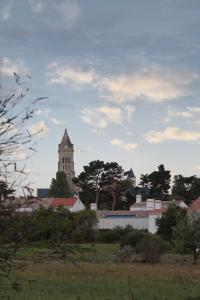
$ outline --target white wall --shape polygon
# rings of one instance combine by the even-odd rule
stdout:
[[[106,218],[100,217],[98,219],[98,228],[101,229],[111,229],[115,227],[119,226],[123,228],[127,226],[127,225],[131,225],[133,228],[138,229],[148,229],[148,218],[137,218],[132,216],[126,217],[115,217],[117,218],[107,216]]]
[[[71,209],[70,210],[70,211],[75,212],[76,212],[80,211],[85,210],[85,206],[83,204],[80,199],[77,199],[75,203]]]
[[[159,218],[161,218],[161,214],[157,215],[159,214],[151,215],[153,214],[149,214],[148,223],[148,231],[153,234],[155,234],[157,232],[158,226],[156,224],[156,220]]]

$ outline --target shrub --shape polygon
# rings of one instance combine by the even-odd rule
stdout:
[[[149,234],[147,232],[135,229],[130,230],[132,231],[127,232],[127,234],[122,236],[120,246],[122,247],[126,245],[129,245],[133,247],[134,249],[140,241],[146,236]]]
[[[131,261],[131,257],[134,251],[133,247],[129,245],[125,245],[127,246],[122,247],[119,252],[119,256],[118,254],[119,259],[121,262],[125,262],[127,263]]]
[[[137,250],[142,256],[144,262],[151,263],[156,263],[160,261],[160,258],[161,256],[164,252],[165,248],[165,244],[163,240],[158,236],[152,235],[148,234],[150,235],[145,236],[138,244],[137,246]]]

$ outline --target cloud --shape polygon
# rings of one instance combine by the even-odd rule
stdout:
[[[14,61],[12,61],[6,57],[2,57],[4,58],[0,59],[0,62],[2,66],[2,73],[7,76],[13,76],[14,72],[20,75],[26,73],[26,75],[29,71],[29,70],[25,65],[24,61],[22,59],[18,59]]]
[[[169,72],[163,70],[157,71],[152,70],[148,70],[144,72],[140,72],[136,74],[123,75],[113,78],[103,78],[100,83],[102,88],[104,88],[107,92],[106,96],[112,100],[113,99],[123,103],[129,100],[133,101],[142,98],[146,99],[152,102],[158,103],[173,100],[179,97],[184,96],[193,80],[196,80],[197,78],[196,74],[192,74],[181,72]]]
[[[136,73],[113,76],[106,76],[100,75],[93,69],[87,71],[75,68],[69,65],[60,65],[55,62],[53,62],[48,65],[48,70],[47,74],[50,82],[65,85],[72,84],[75,86],[87,84],[96,89],[102,94],[104,98],[115,102],[122,103],[129,101],[135,101],[140,99],[144,99],[156,103],[171,101],[186,94],[190,94],[191,85],[195,83],[199,80],[199,76],[195,73],[171,70],[150,68],[145,70],[141,70]]]
[[[104,128],[108,126],[109,124],[113,123],[117,124],[121,124],[123,120],[123,116],[122,111],[120,108],[107,106],[102,106],[96,109],[88,108],[83,109],[82,114],[82,121],[86,123],[94,126],[100,128]]]
[[[28,0],[29,4],[31,8],[32,12],[36,13],[40,13],[44,10],[46,5],[45,0]]]
[[[137,143],[126,143],[122,140],[118,139],[114,139],[109,142],[114,146],[117,146],[123,149],[124,150],[128,151],[132,151],[135,150],[138,145]]]
[[[37,123],[31,125],[28,129],[31,135],[37,135],[39,137],[43,137],[47,136],[49,132],[49,128],[47,127],[43,121],[41,121]]]
[[[195,166],[194,166],[193,170],[198,171],[200,171],[200,164],[199,164]]]
[[[49,109],[45,110],[41,110],[39,109],[35,111],[35,114],[39,116],[43,116],[47,118],[48,118],[51,110]]]
[[[135,111],[135,107],[133,106],[128,105],[124,107],[126,108],[125,109],[127,113],[127,120],[130,121],[132,116]]]
[[[12,16],[13,2],[12,0],[9,1],[8,0],[5,6],[4,6],[2,11],[1,18],[2,20],[6,21]]]
[[[48,65],[48,70],[47,75],[49,78],[50,83],[56,83],[61,85],[65,85],[70,84],[70,85],[91,84],[93,83],[95,79],[95,75],[93,70],[85,71],[83,71],[79,69],[74,69],[67,65],[60,65],[55,62],[53,62]]]
[[[57,118],[52,117],[51,120],[54,124],[60,126],[66,124],[66,121],[60,120],[55,119]]]
[[[63,22],[64,28],[64,29],[69,30],[73,29],[75,26],[81,15],[81,12],[79,7],[76,1],[65,0],[58,4],[59,3],[55,3],[55,9],[58,13],[62,19],[61,21]]]
[[[185,110],[186,111],[177,111],[179,110],[172,108],[174,109],[168,109],[168,116],[171,117],[177,117],[190,118],[194,117],[199,114],[200,116],[200,107],[197,107],[187,106]]]
[[[145,134],[144,135],[145,139],[150,143],[152,143],[156,144],[164,142],[166,140],[186,141],[196,141],[200,139],[200,132],[198,131],[185,131],[180,129],[176,127],[168,127],[163,131],[150,131]]]

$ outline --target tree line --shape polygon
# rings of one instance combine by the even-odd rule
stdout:
[[[130,171],[126,172],[117,162],[106,162],[99,160],[95,160],[83,167],[83,171],[79,175],[72,180],[79,190],[80,198],[86,207],[89,208],[91,203],[95,203],[99,209],[109,209],[113,210],[120,209],[129,209],[131,204],[135,202],[137,193],[141,195],[143,200],[150,198],[158,199],[163,201],[172,199],[179,200],[184,200],[186,204],[190,205],[191,202],[199,197],[200,193],[200,178],[195,175],[187,177],[179,174],[174,176],[172,181],[170,170],[166,170],[163,164],[159,165],[156,170],[148,174],[142,174],[139,182],[136,187],[128,175]],[[66,197],[71,195],[67,182],[66,174],[60,171],[56,175],[56,179],[52,179],[52,181],[49,192],[49,196],[60,197]]]

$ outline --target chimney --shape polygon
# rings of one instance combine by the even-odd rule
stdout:
[[[161,200],[155,200],[155,209],[161,209]]]
[[[94,211],[97,211],[97,207],[96,203],[91,203],[90,205],[90,209]]]
[[[142,196],[138,194],[137,196],[136,194],[136,204],[138,204],[142,202]]]
[[[155,206],[155,200],[153,199],[147,199],[146,202],[146,209],[149,210],[154,210]]]

